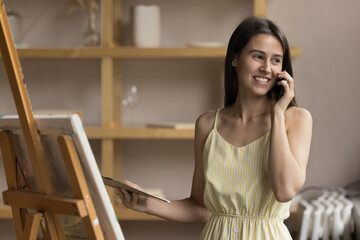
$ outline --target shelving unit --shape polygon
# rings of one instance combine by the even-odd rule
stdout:
[[[194,129],[184,129],[178,130],[159,128],[130,128],[122,126],[121,117],[122,81],[122,59],[153,59],[166,58],[170,59],[191,58],[224,58],[226,54],[226,47],[206,48],[180,47],[172,48],[142,48],[117,46],[114,39],[119,39],[121,33],[113,29],[120,29],[120,25],[122,18],[121,8],[122,3],[121,0],[101,0],[101,41],[102,45],[98,47],[64,48],[40,48],[18,49],[19,58],[40,59],[101,59],[101,84],[102,108],[101,117],[102,121],[101,126],[93,127],[86,127],[85,130],[89,138],[101,140],[102,156],[102,174],[106,176],[122,179],[121,171],[114,171],[114,169],[122,169],[122,145],[121,140],[128,139],[194,139]],[[134,212],[126,209],[121,204],[113,202],[116,213],[120,220],[160,220],[160,218]],[[266,17],[266,0],[254,0],[254,7],[253,12],[255,16]],[[11,213],[9,209],[0,205],[0,218],[11,218]],[[291,47],[291,53],[292,57],[298,57],[301,53],[300,47]],[[112,190],[109,191],[110,198],[114,199],[114,194]]]

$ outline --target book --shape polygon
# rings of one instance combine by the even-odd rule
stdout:
[[[165,202],[170,203],[171,201],[164,198],[159,197],[149,193],[132,187],[114,179],[107,177],[102,176],[103,181],[106,186],[109,186],[115,188],[121,188],[125,189],[130,192],[145,196],[154,198]]]
[[[151,128],[164,128],[181,129],[194,129],[195,127],[195,123],[190,123],[172,122],[160,122],[156,123],[149,123],[145,126]]]

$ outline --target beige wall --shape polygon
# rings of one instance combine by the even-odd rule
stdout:
[[[340,1],[335,0],[301,1],[290,0],[286,1],[268,0],[268,16],[278,24],[288,36],[290,44],[300,46],[302,50],[302,56],[293,60],[298,102],[312,112],[314,119],[314,132],[306,185],[341,186],[358,179],[360,174],[360,112],[358,108],[360,84],[358,69],[360,62],[360,36],[359,17],[360,2],[356,0]],[[140,88],[140,102],[133,110],[125,109],[123,121],[127,125],[132,119],[135,124],[157,121],[194,121],[199,114],[207,110],[220,107],[222,103],[222,75],[223,61],[219,59],[168,59],[164,60],[124,60],[124,85],[135,84]],[[27,59],[22,61],[23,70],[34,109],[83,109],[86,125],[100,125],[100,68],[98,60],[33,60]],[[184,46],[191,41],[221,41],[225,44],[235,26],[243,18],[251,14],[252,0],[240,1],[234,0],[222,1],[219,7],[217,1],[168,1],[164,0],[142,1],[124,1],[124,44],[130,44],[129,29],[129,12],[130,4],[145,3],[160,4],[162,17],[162,46]],[[190,192],[193,163],[193,141],[158,141],[132,140],[124,142],[124,155],[125,177],[138,183],[144,187],[160,186],[169,199],[186,198]],[[82,35],[86,28],[86,23],[81,12],[67,14],[64,8],[65,0],[48,2],[44,0],[5,0],[7,6],[19,11],[23,16],[23,40],[33,46],[80,46],[83,41]],[[122,226],[125,234],[130,239],[152,239],[196,239],[201,229],[201,225],[185,225],[163,222],[123,222]],[[1,66],[0,79],[0,115],[15,113],[5,74]],[[100,141],[91,141],[96,157],[100,156]],[[0,225],[9,224],[10,221],[1,220]]]
[[[360,52],[359,44],[360,40],[360,17],[358,13],[360,2],[355,0],[345,1],[329,1],[325,0],[317,1],[290,1],[270,0],[269,5],[269,17],[278,22],[287,33],[292,44],[302,46],[302,56],[294,61],[298,98],[300,103],[312,112],[314,120],[314,131],[312,147],[308,170],[307,185],[338,186],[343,186],[350,182],[360,178],[360,118],[359,97],[360,85],[358,69]]]

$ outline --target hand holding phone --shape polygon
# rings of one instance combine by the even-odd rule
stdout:
[[[277,82],[274,87],[272,94],[274,100],[275,99],[276,101],[276,105],[285,111],[293,100],[294,98],[294,80],[291,75],[287,72],[286,71],[282,71],[282,72],[277,73]]]

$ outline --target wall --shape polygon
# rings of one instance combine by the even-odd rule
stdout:
[[[360,2],[355,0],[341,1],[329,0],[309,1],[294,1],[268,0],[268,16],[277,23],[286,32],[291,45],[301,46],[302,56],[293,60],[297,98],[300,104],[312,112],[314,120],[314,132],[306,185],[342,186],[359,178],[360,166],[360,141],[359,132],[360,112],[358,108],[360,84],[357,68],[360,62],[360,49],[358,45],[360,39],[359,16],[356,11],[360,8]],[[201,112],[220,107],[222,99],[222,72],[223,62],[219,59],[183,59],[161,60],[124,60],[124,86],[135,84],[140,88],[140,101],[134,109],[124,109],[124,123],[128,125],[157,121],[194,121]],[[98,60],[33,60],[27,59],[22,61],[23,70],[34,109],[83,109],[86,125],[100,125],[100,68]],[[241,19],[251,13],[252,1],[248,0],[240,1],[228,0],[219,7],[216,1],[183,1],[176,4],[172,1],[160,0],[146,1],[124,0],[124,45],[130,45],[129,14],[131,5],[139,3],[150,4],[160,4],[162,17],[162,46],[184,46],[191,41],[221,41],[225,44],[233,29]],[[144,187],[160,186],[169,199],[187,198],[190,190],[193,165],[193,141],[174,140],[170,141],[124,141],[124,177],[135,182]],[[33,46],[79,46],[83,44],[83,33],[87,26],[82,12],[68,14],[64,8],[66,0],[54,1],[50,4],[44,0],[12,0],[4,2],[10,7],[19,11],[23,16],[24,28],[32,27],[33,31],[25,30],[23,40]],[[127,239],[180,239],[196,239],[201,230],[202,225],[187,225],[165,222],[135,222],[128,221],[120,223]],[[15,113],[5,74],[1,67],[0,76],[0,114]],[[100,141],[91,141],[96,157],[100,156]],[[9,224],[9,220],[0,220],[0,225]]]
[[[360,174],[360,112],[358,107],[360,86],[358,70],[360,50],[358,46],[360,39],[360,30],[359,26],[360,18],[356,11],[360,6],[360,2],[355,0],[345,1],[289,1],[269,0],[269,17],[280,23],[284,31],[288,34],[290,42],[294,45],[302,46],[302,56],[294,61],[296,88],[300,104],[309,109],[313,113],[314,124],[313,140],[306,185],[337,186],[344,186],[352,181],[359,180]]]

